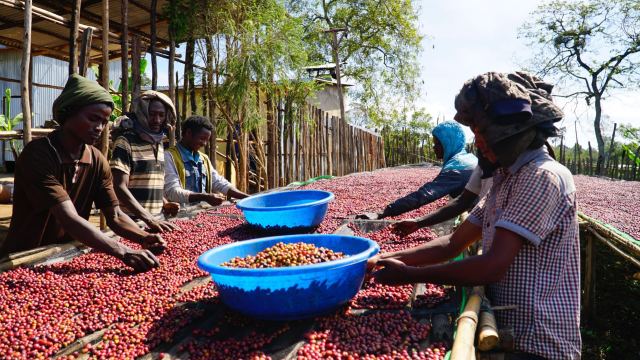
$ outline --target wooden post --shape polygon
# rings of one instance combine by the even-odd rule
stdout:
[[[91,28],[86,28],[83,32],[82,45],[80,51],[79,74],[86,77],[87,70],[89,65],[91,52],[91,45],[92,41],[93,29]]]
[[[132,99],[138,98],[141,94],[141,71],[140,67],[141,53],[141,38],[137,35],[133,35],[132,42],[131,67],[132,89]]]
[[[109,0],[102,0],[102,13],[103,17],[102,26],[102,56],[100,70],[100,77],[102,86],[109,92],[109,15]],[[108,159],[110,132],[110,126],[106,126],[102,132],[99,147],[103,155]],[[101,211],[100,222],[100,229],[103,230],[107,229],[106,219],[103,213]]]
[[[77,47],[79,26],[80,22],[81,0],[75,0],[73,9],[71,16],[71,24],[69,40],[69,75],[78,73],[78,56]]]
[[[209,157],[212,164],[216,164],[217,132],[217,116],[216,101],[214,97],[214,72],[217,72],[217,64],[214,65],[214,52],[212,40],[210,35],[207,35],[206,40],[206,53],[207,65],[206,63],[207,72],[206,70],[207,87],[202,90],[207,93],[207,97],[208,103],[202,105],[206,108],[208,108],[208,116],[213,127],[212,131],[212,135],[209,142],[209,149],[210,147]],[[268,188],[267,183],[264,188]],[[219,78],[216,74],[216,80]]]
[[[197,103],[195,93],[195,85],[194,62],[195,40],[190,38],[187,42],[186,56],[185,75],[185,83],[188,83],[189,96],[191,107],[191,115],[197,113]],[[186,92],[187,87],[182,90]]]
[[[592,148],[589,140],[588,144],[589,154],[589,170],[588,175],[593,175],[593,161]]]
[[[175,74],[175,79],[176,87],[175,91],[176,111],[177,116],[175,130],[176,136],[176,140],[181,138],[181,122],[184,117],[183,115],[181,118],[178,105],[179,101],[179,93],[177,85],[179,82],[179,75],[177,71]],[[184,113],[184,108],[185,106],[184,101],[180,104],[181,110],[182,108],[182,113]]]
[[[595,262],[594,239],[589,229],[581,232],[586,240],[584,279],[584,286],[582,302],[584,313],[588,323],[595,319]]]
[[[178,125],[178,117],[180,114],[177,101],[176,90],[177,79],[174,78],[175,62],[176,47],[175,40],[175,36],[173,28],[174,26],[173,24],[169,24],[169,30],[170,48],[168,68],[169,96],[175,107],[176,111],[176,117],[173,121],[171,129],[169,134],[169,138],[170,146],[176,146],[176,135],[178,131],[177,127]],[[215,138],[216,134],[214,132],[211,136]],[[212,163],[215,164],[215,160],[211,159]]]
[[[478,327],[478,349],[481,351],[488,351],[494,349],[498,344],[500,340],[496,321],[494,313],[491,309],[487,309],[480,312]],[[487,301],[485,305],[490,305]]]
[[[613,149],[614,145],[614,141],[617,128],[617,123],[614,123],[614,126],[609,149],[608,153],[606,154],[605,163],[608,164],[609,164],[611,160],[611,156]]]
[[[152,82],[151,86],[153,90],[157,90],[157,60],[156,53],[155,49],[157,40],[157,0],[151,0],[151,19],[150,30],[151,34],[150,45],[149,51],[150,51],[152,67],[152,76],[151,78]]]
[[[637,178],[638,163],[638,159],[640,159],[640,146],[638,146],[635,152],[635,161],[633,162],[631,179],[635,181]]]
[[[31,140],[31,125],[32,121],[31,116],[30,86],[31,62],[31,43],[32,21],[32,0],[25,0],[24,3],[25,8],[24,19],[24,29],[22,58],[21,61],[21,79],[20,83],[21,93],[21,101],[23,117],[23,144],[26,146]]]
[[[129,55],[128,38],[128,0],[121,0],[121,21],[122,25],[121,44],[121,52],[122,56],[121,63],[121,68],[122,106],[122,112],[124,113],[128,111],[129,99],[128,75],[129,71],[128,64]]]

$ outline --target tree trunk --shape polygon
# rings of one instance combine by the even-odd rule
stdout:
[[[598,155],[596,167],[596,175],[603,175],[605,167],[605,148],[604,139],[602,135],[601,126],[601,117],[602,113],[601,100],[601,96],[595,94],[595,108],[594,129],[596,137],[598,149]]]

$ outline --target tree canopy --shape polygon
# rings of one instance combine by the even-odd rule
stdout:
[[[544,77],[551,76],[574,90],[560,96],[582,98],[590,106],[594,106],[595,114],[593,124],[598,146],[598,171],[604,168],[605,144],[601,128],[602,102],[612,89],[637,86],[637,81],[640,77],[640,2],[632,0],[593,0],[571,1],[560,0],[542,4],[532,15],[533,19],[522,27],[520,35],[528,40],[529,44],[535,51],[531,61],[531,69]]]

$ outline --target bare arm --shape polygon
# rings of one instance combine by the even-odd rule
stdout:
[[[126,264],[138,271],[145,271],[155,267],[159,266],[159,261],[149,250],[134,250],[108,237],[85,219],[79,216],[73,204],[69,199],[52,207],[50,211],[66,232],[75,239],[92,248],[118,258]]]
[[[143,239],[150,234],[138,227],[138,225],[118,207],[112,207],[108,208],[102,209],[108,226],[118,235],[142,244]]]
[[[466,189],[465,189],[462,194],[449,202],[444,206],[436,210],[435,211],[417,219],[419,227],[425,227],[440,223],[444,221],[452,219],[460,215],[471,208],[477,199],[478,195]]]
[[[440,237],[424,244],[416,247],[400,251],[379,255],[378,259],[371,259],[377,261],[385,259],[395,259],[412,266],[437,264],[450,259],[456,256],[469,246],[481,238],[481,228],[466,220],[453,234]]]
[[[135,216],[141,219],[148,227],[154,231],[171,231],[176,229],[175,225],[169,222],[156,220],[146,209],[144,209],[131,193],[128,188],[129,180],[129,175],[122,171],[116,168],[112,169],[114,189],[119,201],[128,209],[133,212]]]
[[[459,261],[445,264],[422,267],[408,266],[401,261],[394,259],[382,260],[378,264],[384,268],[374,274],[376,280],[384,284],[395,285],[423,282],[467,286],[485,285],[496,282],[503,278],[526,240],[518,234],[502,228],[497,228],[491,249],[486,253]]]

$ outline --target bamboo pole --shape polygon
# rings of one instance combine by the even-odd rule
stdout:
[[[71,24],[69,38],[69,75],[78,73],[78,58],[77,47],[79,26],[80,22],[81,0],[75,0],[74,5],[72,9],[71,20]]]
[[[463,312],[459,317],[457,321],[457,330],[453,345],[450,360],[462,360],[475,359],[474,341],[480,307],[482,300],[482,287],[474,287],[471,295],[468,300]]]
[[[179,110],[177,101],[176,90],[177,79],[174,78],[175,63],[176,51],[175,36],[172,24],[169,24],[169,30],[170,46],[168,66],[169,97],[174,105],[176,110],[176,118],[172,120],[172,125],[169,132],[169,140],[170,146],[176,146],[176,136],[178,131],[177,127],[178,123]],[[212,136],[215,140],[216,134],[214,132]],[[212,162],[215,166],[215,159],[211,159]],[[170,1],[173,5],[174,0]]]
[[[151,20],[150,28],[151,36],[150,47],[150,51],[152,67],[152,79],[151,77],[152,85],[151,83],[152,90],[157,90],[157,60],[156,53],[157,31],[157,0],[151,0],[151,5],[150,22]]]
[[[34,264],[42,261],[52,256],[72,248],[81,246],[79,243],[74,241],[74,242],[63,244],[53,245],[40,248],[40,251],[36,252],[29,252],[27,255],[13,258],[2,263],[0,263],[0,271],[4,271],[14,269],[20,266]]]
[[[480,313],[478,328],[478,337],[477,341],[479,351],[489,351],[494,349],[498,344],[500,340],[496,319],[488,301],[485,301],[483,305],[487,305],[485,310],[483,309]]]
[[[103,15],[102,28],[102,57],[100,69],[100,77],[102,86],[109,92],[109,0],[102,0],[102,11]],[[103,155],[108,159],[109,150],[110,126],[105,126],[101,136],[99,147]],[[103,230],[107,229],[106,219],[102,211],[100,212],[100,229]]]
[[[32,124],[31,113],[30,86],[31,62],[32,6],[32,0],[25,0],[24,26],[23,47],[21,63],[21,79],[20,83],[21,95],[21,103],[23,118],[23,144],[26,146],[31,140],[31,122]]]
[[[128,45],[128,0],[121,0],[121,20],[122,24],[121,45],[121,71],[122,103],[122,112],[124,113],[128,111],[129,100],[128,75],[129,72],[128,63],[129,50]]]

